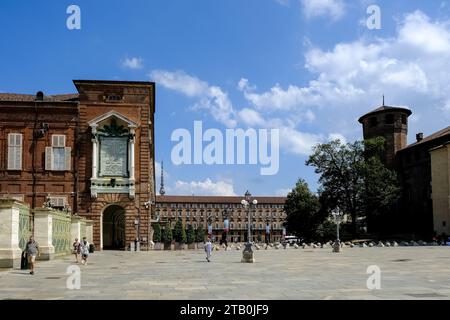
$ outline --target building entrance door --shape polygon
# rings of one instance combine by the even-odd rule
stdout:
[[[103,249],[110,250],[120,250],[125,248],[125,210],[121,206],[113,205],[106,208],[103,213]]]

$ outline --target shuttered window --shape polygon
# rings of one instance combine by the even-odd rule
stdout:
[[[71,148],[66,146],[66,135],[52,135],[52,140],[51,138],[52,146],[47,148],[46,146],[45,169],[51,171],[65,171],[71,169]]]
[[[67,202],[66,197],[50,197],[50,204],[52,208],[64,208]]]
[[[22,170],[22,149],[23,137],[21,133],[9,133],[8,136],[8,170]]]

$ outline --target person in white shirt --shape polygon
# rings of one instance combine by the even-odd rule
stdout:
[[[87,265],[87,261],[89,254],[89,244],[86,238],[87,237],[83,237],[83,241],[81,243],[81,249],[82,259],[81,263],[85,265]]]
[[[210,237],[208,237],[207,242],[205,244],[206,259],[209,263],[210,261],[211,253],[212,249],[212,245]]]

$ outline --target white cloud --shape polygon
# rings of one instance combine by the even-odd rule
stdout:
[[[201,195],[206,195],[229,196],[235,196],[234,188],[232,183],[225,181],[220,181],[214,182],[208,178],[203,181],[197,181],[185,182],[180,180],[175,182],[174,192],[178,194],[185,194],[192,195],[190,194]]]
[[[331,133],[330,135],[329,133],[328,140],[340,140],[343,144],[347,143],[347,139],[341,134],[337,133]]]
[[[137,57],[133,57],[131,58],[127,58],[122,61],[122,66],[126,68],[137,70],[138,69],[142,69],[143,65],[142,64],[142,59]]]
[[[232,127],[236,126],[235,113],[231,102],[227,93],[217,86],[210,86],[207,82],[203,81],[196,77],[189,75],[182,71],[173,72],[164,70],[155,70],[150,73],[150,77],[159,84],[167,88],[181,93],[189,97],[198,98],[197,102],[193,106],[193,110],[203,109],[207,110],[215,120],[223,124],[228,127]]]
[[[261,126],[265,124],[265,121],[260,114],[260,113],[252,109],[246,108],[244,108],[238,112],[239,118],[244,123],[249,126]]]
[[[308,18],[312,18],[320,16],[329,16],[332,20],[337,20],[342,17],[345,13],[345,6],[343,0],[301,0],[302,7],[304,14]]]
[[[449,24],[448,23],[431,22],[429,17],[420,11],[414,11],[416,12],[406,15],[406,16],[403,24],[399,31],[398,39],[400,44],[410,46],[415,50],[424,51],[433,54],[438,54],[443,53],[448,54],[450,50],[450,43]]]
[[[349,42],[337,43],[330,51],[312,46],[305,54],[305,68],[314,77],[306,86],[290,85],[283,87],[277,84],[266,91],[260,92],[246,80],[239,85],[247,101],[264,116],[267,113],[283,113],[290,118],[305,122],[305,113],[312,108],[314,112],[311,122],[327,113],[325,119],[330,119],[330,114],[335,114],[333,121],[316,123],[324,130],[336,131],[349,136],[361,132],[340,119],[337,115],[345,112],[346,118],[358,119],[364,113],[380,104],[382,95],[385,94],[387,105],[410,105],[414,112],[421,113],[424,118],[428,115],[430,122],[440,120],[432,114],[438,112],[446,114],[441,119],[449,116],[445,112],[450,100],[450,21],[433,21],[422,12],[417,11],[405,15],[398,24],[396,35],[389,37],[372,39],[370,42],[364,38]]]
[[[300,155],[307,155],[311,154],[313,146],[324,141],[323,135],[303,132],[301,132],[291,127],[280,127],[280,147],[287,151],[289,153]]]
[[[193,76],[191,76],[181,71],[172,72],[163,70],[155,70],[150,73],[150,77],[154,80],[158,82],[158,84],[172,90],[177,91],[187,96],[192,97],[197,97],[202,96],[207,94],[208,87],[207,83]]]

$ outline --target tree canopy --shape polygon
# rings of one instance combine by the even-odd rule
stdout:
[[[384,146],[384,138],[379,138],[345,144],[338,140],[318,145],[313,149],[313,153],[305,163],[315,168],[315,172],[319,175],[321,209],[329,212],[338,206],[351,216],[352,230],[353,236],[357,235],[357,218],[372,218],[377,215],[388,213],[396,202],[400,192],[395,174],[384,166],[379,158]]]
[[[298,237],[309,240],[314,238],[316,229],[323,221],[326,218],[321,214],[319,201],[317,196],[310,191],[307,183],[303,179],[299,179],[296,184],[295,188],[288,194],[284,209],[287,215],[286,222],[286,228],[289,233],[294,234]]]

